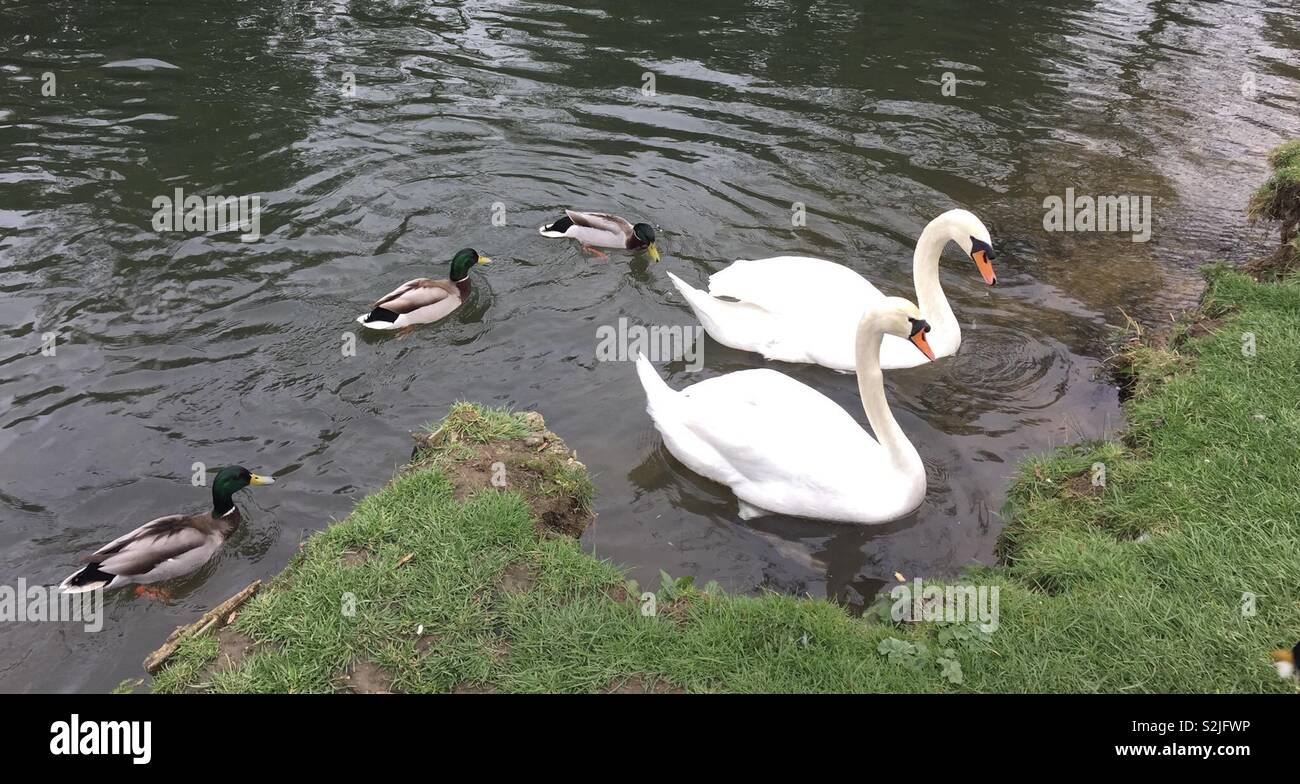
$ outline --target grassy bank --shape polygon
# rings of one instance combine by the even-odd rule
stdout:
[[[1133,397],[1126,404],[1129,425],[1123,441],[1078,446],[1026,464],[1012,489],[1008,527],[1002,536],[1004,636],[998,633],[1009,654],[979,673],[978,686],[990,689],[1137,691],[1291,691],[1267,666],[1269,648],[1289,647],[1300,634],[1300,422],[1300,286],[1294,281],[1261,285],[1238,273],[1218,267],[1207,272],[1208,287],[1199,311],[1162,338],[1138,343],[1127,350]],[[1105,488],[1092,485],[1092,466],[1105,465]]]
[[[851,619],[831,603],[778,596],[735,597],[672,580],[658,587],[654,615],[644,614],[641,590],[611,566],[583,553],[573,537],[586,521],[590,490],[586,475],[555,436],[542,430],[540,418],[458,404],[431,437],[422,440],[412,465],[385,488],[361,501],[348,519],[311,538],[293,564],[241,610],[231,626],[186,640],[152,685],[156,691],[504,691],[847,690],[920,688],[909,668],[883,665],[875,647],[896,631]],[[505,478],[505,489],[491,484],[493,474]]]
[[[654,615],[643,613],[642,591],[612,566],[582,553],[574,538],[589,518],[590,489],[584,470],[538,418],[459,404],[393,483],[362,501],[348,519],[309,539],[298,558],[223,629],[186,640],[154,683],[154,690],[257,691],[1295,691],[1274,675],[1267,653],[1300,637],[1300,340],[1300,284],[1257,284],[1238,273],[1213,271],[1201,314],[1166,339],[1130,348],[1134,396],[1127,404],[1130,426],[1124,440],[1077,446],[1025,464],[1012,487],[1000,567],[975,569],[961,580],[1000,588],[1000,628],[989,637],[966,625],[895,624],[876,611],[856,620],[828,602],[771,595],[744,598],[671,578],[656,587]],[[1254,356],[1243,353],[1243,333],[1254,334]],[[1104,487],[1092,481],[1098,463],[1105,467]],[[503,466],[506,488],[490,482]],[[1253,615],[1242,610],[1253,593]]]

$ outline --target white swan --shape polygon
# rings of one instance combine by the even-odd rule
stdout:
[[[853,270],[833,262],[807,257],[786,256],[755,260],[739,260],[710,277],[708,293],[692,288],[670,272],[669,276],[709,334],[720,343],[733,348],[757,352],[771,360],[816,364],[847,372],[855,369],[854,329],[865,305],[885,299],[884,294]],[[929,341],[937,358],[954,354],[961,342],[960,327],[939,282],[938,267],[942,250],[952,240],[970,256],[988,285],[997,283],[991,262],[995,258],[988,229],[974,214],[957,208],[939,215],[923,229],[914,251],[913,274],[916,296],[923,315],[933,328]],[[886,369],[911,367],[926,361],[902,339],[887,335],[881,351],[881,366]],[[725,296],[737,301],[717,299]]]
[[[876,439],[866,432],[843,408],[813,389],[771,369],[745,370],[706,380],[679,392],[669,388],[643,354],[638,356],[637,371],[647,396],[647,409],[670,452],[691,470],[729,486],[740,500],[740,517],[747,519],[771,513],[866,524],[887,522],[914,510],[925,497],[926,477],[921,458],[892,415],[884,395],[883,376],[879,362],[882,340],[887,335],[911,342],[924,358],[934,358],[925,336],[929,329],[916,305],[902,298],[883,298],[862,314],[856,329],[856,370],[863,407]]]

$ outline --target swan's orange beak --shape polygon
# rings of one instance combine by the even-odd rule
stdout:
[[[918,330],[910,337],[910,341],[931,361],[935,361],[935,356],[926,339],[924,330]]]
[[[1279,663],[1283,662],[1295,665],[1293,653],[1287,650],[1274,650],[1271,655],[1274,662]]]
[[[972,252],[972,258],[976,265],[986,284],[991,286],[996,284],[997,280],[991,261],[989,260],[987,251],[980,249]]]

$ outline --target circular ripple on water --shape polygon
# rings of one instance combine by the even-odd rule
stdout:
[[[1066,395],[1071,377],[1071,364],[1064,347],[1045,335],[1031,334],[1001,325],[980,325],[974,329],[963,330],[962,344],[957,355],[940,360],[939,372],[927,385],[920,406],[945,422],[940,428],[948,432],[971,428],[980,415],[994,411],[1013,414],[1039,410],[1058,402]]]

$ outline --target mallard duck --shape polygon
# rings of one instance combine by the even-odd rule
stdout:
[[[195,572],[213,556],[241,523],[241,514],[232,499],[233,494],[251,485],[270,485],[274,479],[257,475],[240,466],[221,468],[212,484],[213,507],[210,513],[199,515],[171,515],[154,519],[81,559],[86,565],[63,581],[58,588],[67,593],[81,593],[98,589],[110,589],[133,583],[138,585],[136,594],[165,595],[165,591],[147,588],[146,585],[181,577]]]
[[[426,278],[410,280],[375,302],[370,313],[357,316],[357,322],[370,329],[391,330],[439,321],[459,308],[471,292],[469,270],[477,264],[488,264],[491,260],[470,247],[457,252],[450,261],[450,279],[433,280]]]
[[[885,397],[880,361],[882,338],[896,335],[929,361],[935,357],[925,338],[930,329],[917,306],[902,298],[887,298],[867,305],[856,328],[857,378],[862,404],[874,438],[843,408],[817,390],[766,367],[724,374],[676,391],[667,386],[643,354],[638,356],[637,370],[647,397],[647,409],[669,452],[694,472],[729,486],[738,497],[740,518],[747,519],[773,513],[871,525],[896,519],[915,509],[926,496],[926,473],[921,458],[894,417]]]
[[[709,278],[707,291],[697,290],[669,272],[669,276],[711,337],[726,346],[759,353],[771,360],[817,364],[846,373],[855,370],[854,332],[864,304],[882,301],[886,296],[858,273],[837,263],[809,257],[784,256],[753,260],[738,260]],[[918,239],[913,258],[913,281],[921,311],[934,329],[930,339],[936,358],[955,355],[961,341],[961,329],[939,282],[938,270],[942,251],[950,241],[958,245],[974,263],[986,284],[995,286],[997,279],[991,263],[995,256],[988,230],[974,214],[957,208],[939,215],[926,226]],[[879,357],[883,369],[912,367],[927,361],[902,339],[887,334]]]
[[[1296,676],[1297,672],[1296,668],[1297,660],[1300,660],[1300,641],[1290,650],[1279,650],[1273,651],[1272,655],[1273,663],[1278,672],[1279,676],[1284,679],[1288,679]]]
[[[583,250],[606,259],[608,255],[596,249],[597,247],[636,250],[645,248],[653,261],[659,261],[660,255],[657,247],[655,230],[650,224],[644,223],[633,224],[621,217],[612,214],[579,212],[565,209],[565,215],[548,225],[540,227],[541,236],[552,238],[569,237],[579,241]]]

